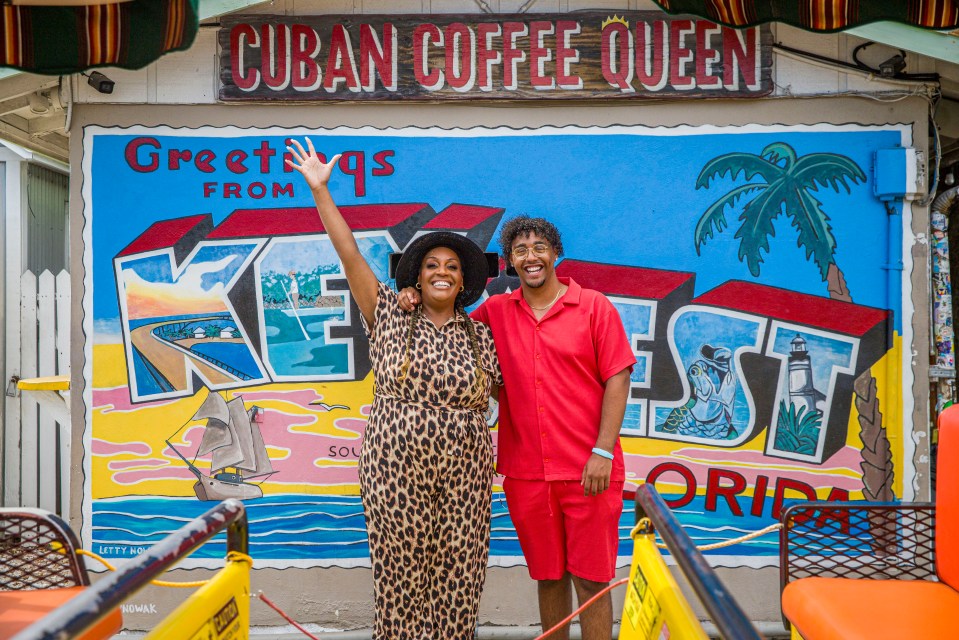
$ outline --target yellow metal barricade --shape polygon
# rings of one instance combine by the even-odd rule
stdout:
[[[227,556],[226,566],[180,605],[146,636],[147,640],[247,640],[249,636],[250,574],[252,562],[249,556],[232,550]]]
[[[634,548],[620,629],[619,640],[650,640],[664,638],[683,640],[689,639],[704,640],[708,638],[701,624],[672,575],[656,545],[654,533],[642,533],[652,529],[640,522],[632,534]]]

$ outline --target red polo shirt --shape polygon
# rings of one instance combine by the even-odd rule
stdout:
[[[606,297],[597,291],[584,289],[570,278],[558,278],[569,289],[538,322],[519,290],[491,297],[472,314],[472,318],[490,325],[505,384],[500,393],[497,471],[501,474],[516,479],[579,480],[598,435],[606,379],[634,365],[636,361],[618,313]],[[618,439],[615,447],[611,481],[625,480],[622,451]]]

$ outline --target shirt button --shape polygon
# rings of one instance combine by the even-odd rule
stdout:
[[[544,463],[549,463],[550,461],[550,459],[548,458],[544,458]]]
[[[539,408],[539,412],[542,413],[544,411],[544,407],[540,406]]]
[[[547,433],[545,431],[541,432],[541,434],[543,437],[546,437]]]
[[[538,353],[536,353],[535,356],[536,359],[539,359],[540,358],[540,354]]]
[[[538,325],[536,328],[537,333],[538,332],[540,331],[540,327]]]
[[[536,382],[536,386],[538,387],[541,386],[542,382],[541,380],[537,380]]]

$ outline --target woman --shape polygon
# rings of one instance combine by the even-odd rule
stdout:
[[[290,166],[303,175],[312,191],[322,223],[339,257],[369,338],[376,390],[359,462],[360,488],[367,524],[374,581],[375,639],[473,639],[488,556],[493,453],[485,416],[492,387],[503,384],[491,336],[486,325],[472,323],[462,308],[478,299],[485,288],[489,270],[483,250],[460,234],[430,233],[409,244],[396,268],[396,287],[416,286],[423,302],[412,314],[399,309],[396,294],[378,280],[360,252],[352,234],[326,187],[339,155],[324,165],[307,138],[306,148],[292,140]]]

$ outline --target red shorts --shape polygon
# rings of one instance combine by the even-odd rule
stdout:
[[[511,519],[515,526],[531,578],[535,580],[557,580],[563,578],[567,572],[587,580],[606,583],[613,579],[619,543],[619,524],[623,509],[623,482],[611,482],[607,490],[597,496],[584,496],[580,481],[552,481],[505,478],[503,486]]]

